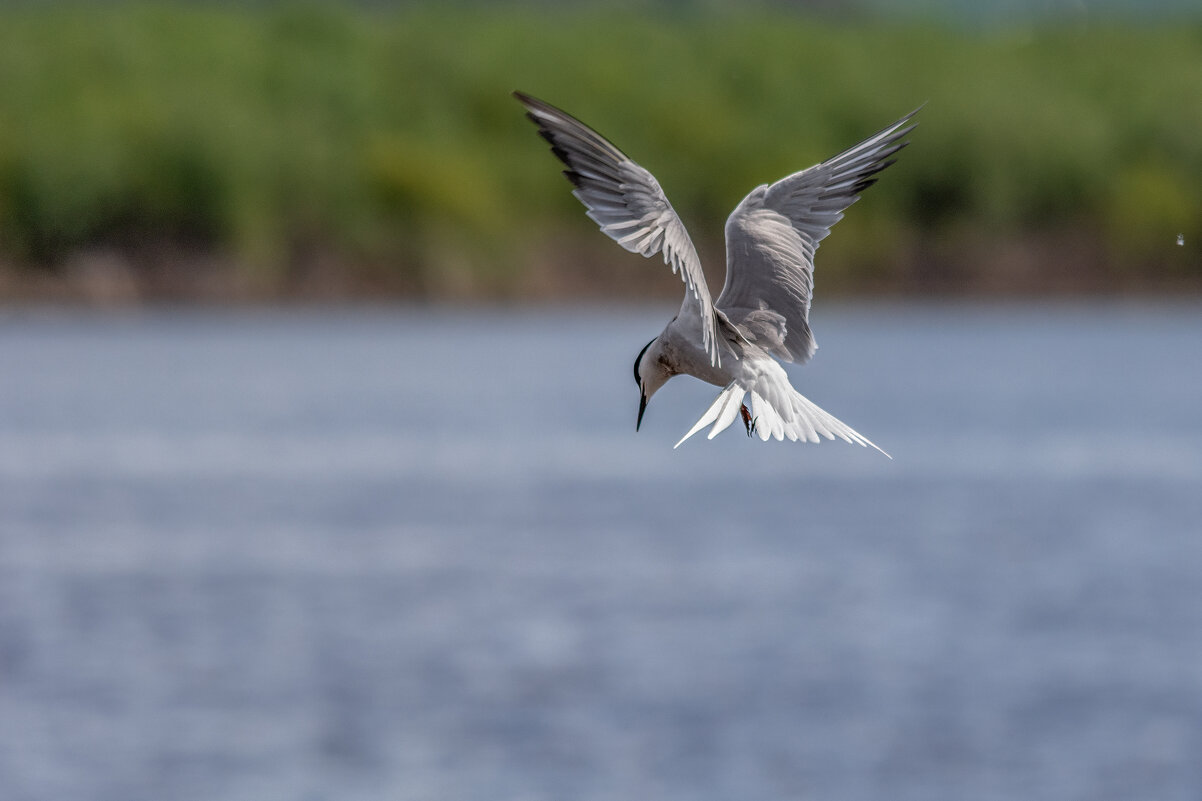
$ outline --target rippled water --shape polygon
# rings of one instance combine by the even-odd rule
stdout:
[[[801,391],[894,454],[894,461],[855,446],[750,442],[737,431],[670,447],[711,402],[715,389],[679,378],[654,398],[638,435],[632,358],[664,321],[663,310],[159,312],[109,316],[9,311],[0,321],[0,799],[25,800],[541,799],[1198,799],[1202,791],[1202,312],[1197,304],[821,307],[812,319],[821,347],[813,364],[791,371]]]

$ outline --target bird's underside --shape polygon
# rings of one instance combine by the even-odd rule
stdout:
[[[814,255],[821,241],[904,145],[914,112],[831,159],[751,191],[732,212],[725,225],[727,261],[726,280],[716,302],[711,299],[697,253],[686,230],[654,176],[588,126],[541,100],[514,93],[564,166],[574,193],[603,232],[625,249],[649,257],[658,254],[685,283],[686,291],[680,310],[662,333],[645,348],[634,366],[642,397],[640,420],[648,398],[674,374],[689,374],[723,387],[715,402],[677,445],[709,425],[711,438],[741,418],[748,436],[814,442],[835,437],[880,450],[877,446],[794,390],[778,361],[805,363],[818,348],[807,320],[813,291]]]

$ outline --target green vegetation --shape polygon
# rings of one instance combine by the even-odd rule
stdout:
[[[884,286],[981,284],[975,273],[1011,263],[996,254],[1015,241],[1068,243],[1069,253],[1035,251],[1047,270],[1092,270],[1091,280],[1202,279],[1202,262],[1174,244],[1178,233],[1202,242],[1202,24],[1155,27],[1065,27],[974,33],[936,27],[858,27],[781,13],[659,15],[523,7],[388,11],[325,6],[254,7],[104,4],[0,9],[0,262],[17,271],[61,270],[74,254],[100,249],[146,260],[147,254],[203,253],[269,291],[288,283],[299,265],[317,260],[375,285],[420,295],[514,293],[557,267],[554,256],[613,247],[591,228],[509,91],[521,87],[592,123],[657,175],[709,260],[720,259],[723,216],[749,189],[830,156],[925,101],[912,147],[823,246],[823,282],[871,281]]]

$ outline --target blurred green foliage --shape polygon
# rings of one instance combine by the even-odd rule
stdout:
[[[545,236],[599,236],[571,198],[554,162],[508,93],[515,87],[544,98],[592,124],[656,174],[707,255],[719,254],[723,217],[749,189],[824,159],[925,102],[912,147],[830,239],[843,269],[873,276],[897,268],[898,251],[945,239],[980,245],[1067,226],[1096,238],[1116,264],[1158,270],[1178,232],[1202,239],[1202,26],[1065,25],[972,33],[935,25],[853,26],[779,12],[644,13],[492,6],[394,11],[319,5],[254,7],[105,4],[0,9],[0,260],[51,268],[82,248],[136,249],[164,243],[214,253],[270,280],[307,248],[333,254],[346,269],[391,272],[415,292],[438,293],[443,271],[453,268],[484,287],[519,279]]]

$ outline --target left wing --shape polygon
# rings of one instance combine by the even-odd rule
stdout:
[[[568,168],[564,173],[575,187],[573,193],[588,210],[587,215],[599,225],[602,231],[625,249],[647,257],[660,253],[675,273],[679,273],[687,288],[680,316],[695,317],[701,332],[703,346],[713,365],[721,364],[716,333],[719,323],[696,250],[685,228],[654,176],[585,124],[557,108],[520,92],[513,95],[525,106],[529,118],[538,126],[540,134],[551,144],[552,151]]]

